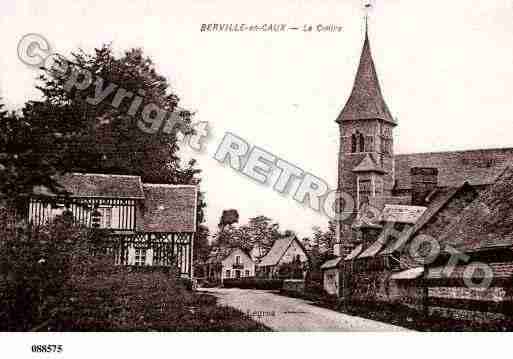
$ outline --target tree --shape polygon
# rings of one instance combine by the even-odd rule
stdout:
[[[34,186],[44,185],[58,194],[60,190],[52,177],[57,171],[59,167],[59,157],[53,154],[43,153],[32,147],[36,143],[46,142],[56,138],[54,133],[48,132],[46,136],[40,136],[25,119],[21,118],[13,112],[2,111],[4,105],[0,103],[0,201],[17,208],[23,213],[22,209],[26,200],[33,192]]]
[[[273,222],[270,218],[261,215],[256,217],[250,218],[247,225],[247,232],[252,246],[259,245],[267,251],[271,248],[275,240],[283,236],[279,229],[279,223]]]
[[[328,231],[323,231],[320,227],[316,226],[312,227],[313,231],[312,241],[313,246],[317,246],[320,253],[324,253],[327,252],[332,253],[334,244],[336,239],[336,223],[333,221],[328,221]]]
[[[324,231],[318,226],[313,227],[313,231],[312,238],[307,238],[303,239],[309,255],[310,261],[310,266],[307,278],[309,282],[317,282],[318,284],[322,284],[322,274],[321,265],[326,261],[335,257],[333,253],[333,246],[335,242],[336,224],[334,221],[329,221],[327,231]]]
[[[202,262],[206,260],[210,251],[210,247],[208,239],[209,235],[209,230],[207,226],[203,225],[199,225],[196,234],[195,232],[193,251],[193,260]]]
[[[238,223],[239,219],[239,214],[237,210],[235,209],[226,209],[228,210],[223,210],[218,226],[221,229],[228,225],[231,225],[235,223]]]
[[[195,161],[182,170],[177,153],[179,149],[176,131],[165,131],[161,129],[153,134],[142,131],[140,127],[141,111],[147,104],[155,104],[159,108],[171,112],[178,110],[179,97],[170,91],[168,81],[157,72],[155,64],[148,58],[144,56],[141,49],[133,49],[126,52],[120,57],[115,57],[110,46],[105,45],[90,54],[81,51],[72,54],[72,62],[68,62],[69,68],[66,76],[50,69],[39,77],[41,84],[37,88],[42,92],[43,100],[29,102],[24,109],[24,116],[37,133],[43,136],[58,134],[59,138],[58,145],[64,144],[67,150],[60,153],[62,164],[65,170],[140,175],[145,183],[188,183],[195,173],[194,167]],[[98,85],[101,90],[107,88],[109,84],[132,94],[144,94],[142,103],[132,117],[130,109],[133,102],[129,100],[121,101],[118,106],[113,106],[117,91],[113,91],[100,102],[92,104],[88,98],[95,98],[95,91]],[[94,75],[94,83],[82,90],[70,86],[68,79],[79,69]],[[183,125],[180,131],[191,134],[190,122],[192,114],[187,111],[179,111]],[[38,142],[36,151],[55,152],[54,142]]]
[[[30,141],[32,154],[38,154],[34,159],[44,158],[49,172],[62,173],[75,171],[117,174],[138,175],[147,183],[193,184],[199,186],[201,170],[197,168],[197,163],[194,158],[182,166],[178,154],[179,150],[177,128],[169,128],[164,124],[154,134],[141,130],[142,109],[147,105],[152,104],[165,111],[178,113],[181,120],[179,129],[182,134],[192,134],[191,122],[192,112],[178,109],[179,97],[170,90],[170,86],[165,77],[158,73],[155,65],[150,58],[145,57],[141,49],[131,49],[119,57],[115,56],[110,46],[104,45],[90,54],[80,51],[72,54],[72,61],[61,59],[55,62],[60,66],[67,64],[68,72],[64,75],[52,67],[39,76],[40,83],[37,87],[42,93],[43,100],[28,102],[23,109],[24,120],[30,129],[32,136]],[[70,85],[69,80],[80,71],[91,74],[93,83],[83,89]],[[138,93],[142,102],[136,111],[131,111],[134,101],[116,99],[121,89],[135,98]],[[205,196],[200,191],[197,216],[198,227],[204,220]],[[108,90],[111,85],[115,89],[101,101],[92,101],[98,92]]]
[[[257,245],[261,247],[266,251],[270,249],[275,240],[283,236],[283,235],[279,230],[279,223],[273,223],[270,218],[263,216],[258,216],[249,219],[248,224],[237,226],[233,224],[226,224],[220,228],[214,237],[216,245],[227,247],[240,247],[248,251]]]

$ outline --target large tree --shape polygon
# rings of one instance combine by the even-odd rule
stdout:
[[[284,236],[293,234],[293,231],[286,231],[282,233],[279,228],[279,224],[273,221],[272,219],[265,216],[258,216],[249,219],[248,224],[237,226],[230,224],[220,227],[219,231],[214,236],[214,244],[223,247],[240,247],[246,250],[250,250],[257,246],[261,248],[264,253],[268,251],[276,240]]]
[[[0,102],[0,202],[8,202],[12,205],[23,206],[24,202],[33,191],[34,186],[43,185],[55,191],[59,191],[52,178],[60,164],[59,155],[40,151],[31,146],[35,143],[49,141],[53,139],[58,140],[53,133],[49,132],[46,136],[42,137],[35,131],[27,121],[13,112],[9,113],[3,110],[4,105]]]
[[[185,177],[190,181],[190,171],[184,174],[177,153],[179,149],[176,131],[164,130],[164,125],[147,132],[141,124],[142,111],[146,105],[154,104],[161,110],[180,113],[182,133],[190,133],[191,112],[178,110],[179,97],[170,90],[170,86],[165,77],[159,74],[152,60],[144,56],[141,49],[132,49],[119,57],[115,56],[110,46],[104,46],[89,54],[82,51],[73,53],[70,60],[61,59],[56,63],[60,65],[46,70],[39,78],[41,84],[37,87],[42,93],[43,100],[29,102],[24,109],[24,116],[34,129],[43,135],[58,134],[66,146],[67,151],[61,154],[63,167],[68,170],[103,172],[140,175],[145,182],[175,183],[183,182]],[[37,144],[40,151],[55,151],[55,145],[51,140]],[[141,98],[142,102],[135,112],[130,110],[136,95]],[[81,84],[87,74],[91,74],[90,85],[73,86],[77,82]],[[101,101],[90,101],[96,98],[99,91],[106,91],[107,96]],[[68,70],[64,75],[54,69],[65,64]],[[125,99],[115,98],[121,90],[125,93],[131,93]]]
[[[328,229],[324,232],[320,227],[316,226],[313,227],[313,233],[311,247],[317,247],[320,253],[333,253],[333,246],[335,242],[336,236],[336,225],[335,221],[328,221]]]

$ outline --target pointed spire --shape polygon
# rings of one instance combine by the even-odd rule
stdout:
[[[351,94],[343,109],[337,118],[336,122],[340,123],[344,121],[370,119],[380,119],[393,124],[396,124],[383,98],[380,86],[371,52],[367,26],[367,16],[365,19],[365,38],[359,64]]]

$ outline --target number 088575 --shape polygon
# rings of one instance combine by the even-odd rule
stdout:
[[[35,353],[60,353],[64,350],[62,345],[51,345],[47,344],[43,345],[36,344],[31,346],[31,351]]]

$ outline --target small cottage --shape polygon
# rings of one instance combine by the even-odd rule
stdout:
[[[208,280],[222,283],[226,279],[237,279],[255,277],[255,263],[247,252],[238,247],[230,248],[223,248],[219,247],[212,250],[206,262],[205,271]]]

